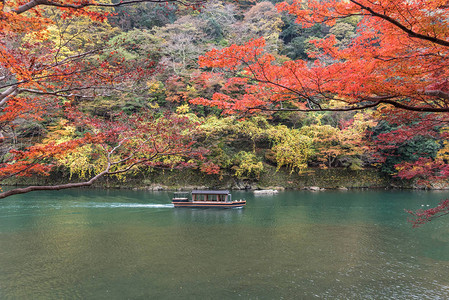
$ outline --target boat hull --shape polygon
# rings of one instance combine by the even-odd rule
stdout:
[[[173,200],[172,202],[175,208],[176,207],[180,207],[201,208],[240,208],[245,206],[246,205],[246,201],[245,200],[239,201],[226,202],[206,201],[182,201]]]

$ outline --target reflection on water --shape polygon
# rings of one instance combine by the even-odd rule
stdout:
[[[235,224],[235,222],[239,222],[243,217],[244,209],[242,208],[223,209],[217,208],[209,208],[205,209],[197,208],[178,208],[174,210],[173,214],[177,223],[183,225],[181,224],[189,223],[210,225],[213,224]]]
[[[405,221],[404,208],[413,209],[426,205],[434,205],[442,198],[448,197],[449,193],[364,191],[356,192],[285,192],[272,196],[254,197],[251,193],[235,192],[233,197],[246,198],[247,208],[230,210],[174,208],[170,203],[171,194],[127,191],[75,190],[66,192],[34,193],[5,199],[0,202],[0,299],[59,299],[63,298],[100,299],[195,299],[199,298],[316,299],[446,299],[449,294],[449,218],[442,218],[422,228],[413,229]]]

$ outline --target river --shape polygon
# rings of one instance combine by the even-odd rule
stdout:
[[[230,210],[174,208],[170,203],[171,193],[116,190],[94,190],[81,189],[56,192],[38,192],[10,197],[0,201],[0,299],[449,299],[449,216],[438,219],[422,227],[414,229],[406,222],[407,216],[404,210],[434,206],[442,199],[449,198],[449,192],[409,191],[286,191],[273,196],[257,196],[249,192],[233,192],[233,199],[246,198],[246,208]]]

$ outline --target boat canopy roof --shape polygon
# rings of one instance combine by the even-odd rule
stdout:
[[[229,190],[194,190],[193,189],[192,194],[200,194],[217,195],[226,195],[230,194]]]

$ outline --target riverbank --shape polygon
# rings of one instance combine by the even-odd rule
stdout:
[[[265,165],[265,172],[257,179],[239,179],[230,174],[214,175],[208,175],[192,169],[176,170],[154,170],[150,172],[141,172],[129,175],[125,178],[120,179],[105,177],[94,183],[92,187],[103,188],[115,188],[153,190],[180,190],[203,189],[221,189],[244,190],[275,189],[279,190],[286,189],[298,190],[303,189],[317,190],[324,189],[358,189],[362,188],[373,189],[389,189],[393,188],[414,189],[448,189],[449,185],[445,182],[424,186],[412,182],[389,177],[382,174],[376,169],[353,170],[347,169],[310,169],[302,174],[292,173],[284,169],[277,171],[275,167]],[[7,185],[17,186],[40,185],[53,185],[62,183],[83,181],[79,178],[73,178],[69,181],[69,175],[62,171],[57,171],[46,177],[32,177],[12,178],[2,184]]]

